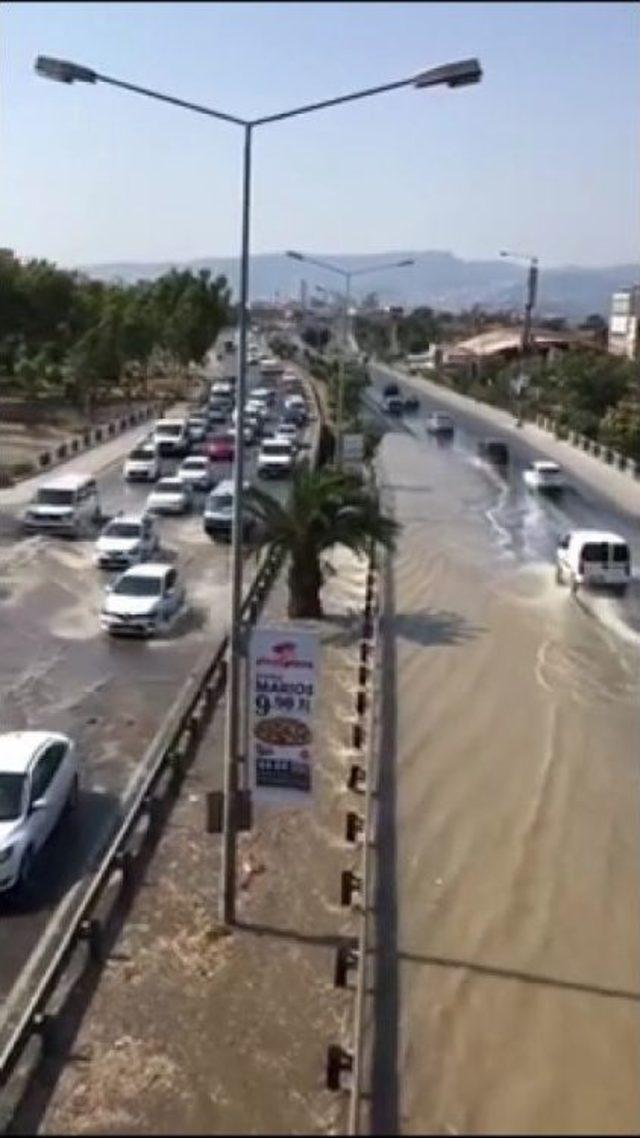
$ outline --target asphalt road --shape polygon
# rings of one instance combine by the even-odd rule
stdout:
[[[164,555],[177,562],[186,587],[187,608],[168,635],[147,641],[113,639],[100,632],[98,620],[104,585],[111,575],[97,570],[91,562],[93,542],[40,535],[7,539],[0,553],[0,623],[3,649],[0,655],[0,730],[47,729],[64,731],[76,740],[81,764],[81,799],[75,819],[57,832],[41,854],[37,888],[29,906],[8,896],[0,899],[0,997],[6,995],[55,907],[85,868],[136,775],[139,761],[189,672],[209,649],[212,653],[228,626],[230,546],[212,542],[203,530],[201,516],[204,494],[191,516],[158,519]],[[103,509],[107,515],[121,509],[140,510],[151,487],[126,484],[122,477],[123,456],[116,457],[97,476]],[[21,506],[4,506],[5,533],[13,518],[15,534]],[[251,479],[255,464],[255,448],[247,448],[247,477]],[[217,477],[232,477],[232,465],[219,463]],[[268,483],[271,493],[286,494],[287,483]],[[256,386],[260,378],[256,367],[249,383]],[[167,462],[167,473],[177,464]]]

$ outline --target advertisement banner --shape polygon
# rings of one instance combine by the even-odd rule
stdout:
[[[287,807],[312,805],[314,786],[313,762],[317,757],[314,746],[313,721],[318,681],[318,638],[315,632],[289,626],[282,628],[254,628],[251,634],[249,654],[248,733],[248,761],[250,766],[251,786],[257,801]]]

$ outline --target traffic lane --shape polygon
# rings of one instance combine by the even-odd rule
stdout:
[[[640,1045],[637,1012],[638,970],[639,826],[637,814],[638,692],[637,652],[613,641],[548,577],[500,556],[479,513],[466,508],[479,482],[472,467],[463,465],[453,478],[445,450],[424,447],[402,431],[391,431],[382,444],[380,464],[401,529],[393,570],[395,604],[385,621],[395,652],[398,746],[389,761],[395,804],[395,850],[387,866],[394,904],[388,929],[396,929],[398,957],[400,1089],[406,1132],[515,1133],[578,1133],[601,1126],[627,1134],[632,1109],[638,1109],[637,1066]],[[431,1077],[425,1080],[424,1055],[432,1056]],[[488,1019],[492,1025],[492,1048],[485,1048]]]
[[[477,442],[482,437],[473,419],[460,423],[456,416],[456,432],[453,440],[445,442],[427,434],[421,416],[406,415],[402,420],[382,415],[387,426],[409,433],[419,441],[426,455],[436,452],[446,457],[450,467],[443,469],[443,477],[460,476],[464,467],[475,469],[478,483],[485,488],[477,501],[472,499],[472,506],[481,512],[501,554],[521,562],[554,565],[558,540],[572,528],[608,529],[621,534],[629,542],[635,567],[626,596],[622,598],[592,591],[582,593],[581,603],[596,619],[619,635],[635,638],[640,632],[640,535],[632,517],[612,508],[608,500],[595,501],[572,485],[557,499],[529,492],[522,479],[522,472],[530,457],[525,461],[511,450],[513,459],[506,474],[500,473],[477,457]]]
[[[381,365],[370,365],[373,380],[373,388],[380,396],[384,386],[391,381],[397,382],[402,391],[417,395],[425,411],[444,410],[450,413],[465,435],[475,443],[480,438],[499,438],[507,443],[516,459],[524,466],[536,459],[553,459],[563,465],[562,461],[549,453],[542,438],[538,442],[526,437],[527,426],[520,430],[515,427],[512,416],[500,409],[487,406],[487,412],[500,417],[500,422],[493,423],[486,420],[481,411],[449,402],[447,396],[456,394],[443,389],[441,399],[433,383],[427,390],[425,382],[410,379]],[[573,465],[566,471],[574,488],[597,509],[619,518],[628,526],[637,527],[640,519],[640,509],[636,504],[640,499],[640,488],[627,476],[620,476],[625,499],[635,504],[631,508],[616,499],[614,490],[608,492],[596,486],[586,473],[582,474]],[[574,460],[588,461],[588,457],[576,451],[564,463]],[[599,474],[611,476],[616,473],[601,465],[595,468]]]
[[[140,760],[176,696],[176,676],[183,685],[192,669],[211,653],[228,628],[230,546],[214,543],[204,535],[200,515],[182,519],[161,519],[163,545],[177,557],[187,586],[189,607],[168,636],[147,642],[109,638],[97,629],[97,621],[104,581],[90,563],[91,544],[50,540],[30,565],[18,565],[12,582],[6,582],[2,607],[8,648],[0,660],[0,682],[5,728],[37,727],[63,731],[74,737],[81,763],[82,795],[75,817],[59,829],[40,856],[37,884],[27,905],[20,897],[0,899],[0,998],[6,997],[56,905],[82,874],[120,815],[122,799],[139,775]],[[280,481],[268,489],[282,500],[289,487]],[[247,565],[245,588],[255,570]]]
[[[466,459],[478,462],[477,447],[479,441],[490,437],[500,439],[508,445],[511,461],[504,480],[521,502],[535,500],[538,508],[553,514],[563,532],[571,528],[607,528],[621,533],[629,542],[640,564],[640,537],[637,518],[630,512],[618,506],[573,472],[568,473],[569,486],[562,496],[553,502],[541,495],[531,495],[524,486],[522,475],[524,468],[534,460],[548,457],[543,451],[518,434],[493,428],[471,412],[456,409],[453,414],[456,430],[452,442],[445,444],[428,436],[425,428],[423,415],[434,410],[443,410],[446,404],[427,394],[420,396],[421,406],[417,413],[403,416],[402,423],[414,434],[425,437],[432,445],[446,445],[454,454],[460,454]],[[388,380],[388,375],[379,371],[374,388],[378,402],[382,397],[382,390]],[[491,476],[496,475],[481,462],[481,466]],[[404,390],[414,392],[414,388],[405,385]],[[398,384],[403,391],[402,380]]]

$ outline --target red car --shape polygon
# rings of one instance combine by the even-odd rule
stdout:
[[[220,435],[208,440],[205,448],[205,452],[211,462],[233,462],[235,454],[234,439],[226,435]]]

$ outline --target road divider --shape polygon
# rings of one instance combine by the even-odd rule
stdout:
[[[85,431],[52,448],[40,452],[37,459],[37,465],[40,470],[48,469],[83,451],[88,450],[132,428],[158,416],[160,412],[157,405],[149,404],[128,414]],[[30,477],[35,472],[31,471],[20,477]],[[20,479],[14,478],[14,483]]]

